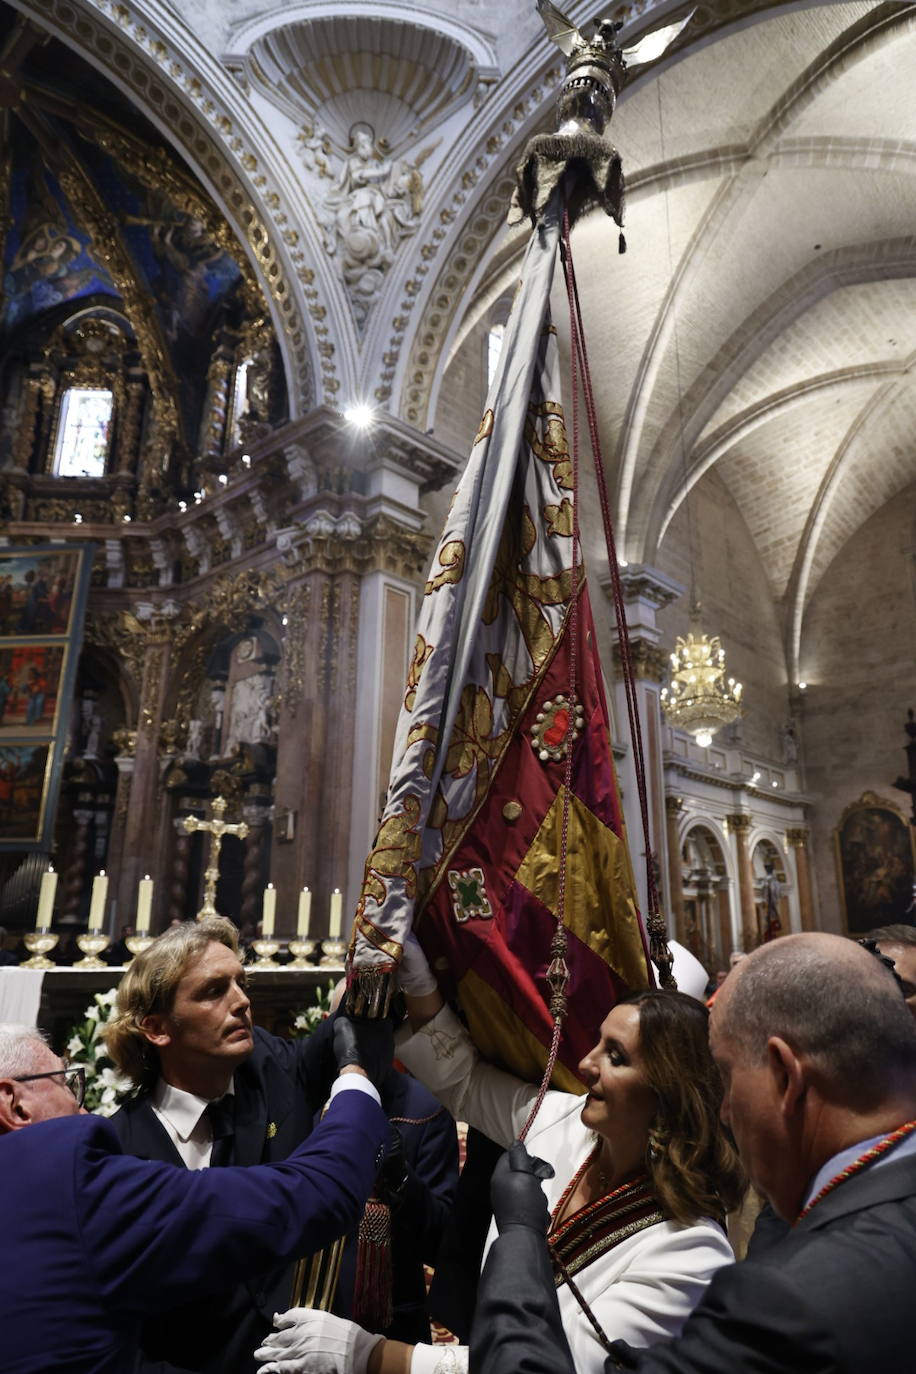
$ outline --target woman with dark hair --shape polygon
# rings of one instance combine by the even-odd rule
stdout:
[[[649,990],[615,1006],[602,1023],[598,1042],[579,1064],[586,1096],[549,1091],[526,1140],[529,1151],[552,1165],[554,1174],[543,1184],[552,1218],[548,1242],[556,1275],[561,1315],[577,1374],[601,1374],[606,1350],[574,1291],[580,1292],[608,1338],[641,1347],[678,1334],[716,1270],[734,1259],[724,1231],[724,1215],[740,1203],[746,1184],[735,1150],[718,1121],[722,1087],[707,1044],[707,1011],[702,1004],[679,992]],[[482,1061],[460,1020],[445,1004],[418,946],[405,949],[402,977],[412,1034],[398,1045],[399,1058],[454,1114],[505,1147],[520,1135],[539,1089]],[[263,1371],[305,1369],[294,1358],[330,1354],[329,1371],[353,1374],[453,1374],[462,1367],[460,1347],[406,1347],[331,1326],[337,1319],[297,1312],[280,1319],[287,1329],[274,1334],[260,1356],[270,1360]]]

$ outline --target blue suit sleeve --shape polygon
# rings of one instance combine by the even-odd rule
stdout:
[[[335,1098],[323,1122],[297,1151],[280,1164],[192,1171],[112,1153],[103,1140],[92,1142],[77,1155],[75,1193],[84,1251],[105,1301],[120,1311],[145,1313],[230,1284],[283,1261],[314,1252],[351,1228],[360,1217],[387,1140],[388,1124],[381,1110],[366,1093],[346,1092]]]

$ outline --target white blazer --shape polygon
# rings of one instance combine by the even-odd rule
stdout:
[[[710,1218],[690,1225],[669,1221],[647,1226],[577,1272],[574,1280],[609,1338],[644,1347],[678,1334],[715,1272],[735,1259],[722,1228]],[[462,1023],[447,1006],[415,1034],[399,1034],[398,1055],[411,1072],[439,1098],[456,1119],[466,1121],[506,1148],[518,1137],[537,1096],[537,1087],[481,1061]],[[547,1094],[526,1141],[526,1148],[552,1165],[556,1173],[543,1186],[551,1212],[569,1181],[594,1148],[595,1136],[580,1120],[583,1098],[553,1090]],[[605,1350],[565,1283],[558,1290],[561,1315],[577,1374],[603,1374]],[[497,1234],[491,1223],[487,1249]]]

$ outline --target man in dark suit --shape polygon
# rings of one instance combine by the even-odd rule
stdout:
[[[636,1351],[607,1333],[611,1343],[605,1371],[635,1370],[642,1374],[897,1374],[913,1365],[913,1338],[909,1310],[916,1267],[916,1028],[892,974],[860,946],[832,935],[808,934],[783,938],[756,950],[729,975],[711,1012],[710,1043],[724,1080],[723,1121],[731,1127],[751,1180],[791,1230],[755,1257],[718,1272],[678,1340]],[[474,1374],[572,1374],[572,1361],[557,1318],[550,1272],[544,1263],[544,1210],[535,1207],[537,1162],[516,1156],[516,1169],[499,1175],[513,1192],[495,1204],[505,1226],[485,1266],[471,1347]]]
[[[24,1027],[0,1027],[0,1271],[3,1276],[3,1328],[0,1364],[5,1374],[124,1374],[135,1368],[141,1320],[182,1300],[230,1291],[240,1277],[267,1270],[275,1261],[323,1246],[353,1223],[361,1211],[385,1149],[389,1128],[374,1091],[347,1044],[341,1044],[341,1067],[327,1115],[310,1140],[282,1163],[246,1169],[191,1171],[125,1156],[110,1122],[82,1113],[83,1070],[67,1068],[35,1031]]]
[[[287,1042],[253,1027],[235,926],[221,917],[171,927],[130,965],[120,985],[117,1012],[105,1037],[113,1060],[139,1090],[112,1119],[125,1152],[192,1170],[225,1163],[245,1166],[283,1161],[309,1135],[315,1115],[326,1102],[336,1071],[331,1039],[334,1025],[326,1023],[305,1041]],[[294,1265],[279,1262],[265,1274],[225,1286],[218,1298],[204,1308],[198,1303],[157,1313],[143,1330],[144,1370],[247,1374],[256,1368],[252,1352],[271,1328],[273,1314],[290,1306]]]

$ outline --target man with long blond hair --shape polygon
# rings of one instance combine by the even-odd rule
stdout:
[[[136,1092],[112,1119],[124,1149],[131,1154],[193,1170],[227,1164],[248,1165],[282,1162],[310,1133],[315,1116],[325,1102],[337,1072],[330,1021],[305,1041],[283,1041],[254,1026],[235,925],[222,916],[173,925],[130,964],[120,984],[116,1012],[106,1032],[107,1047],[118,1069],[130,1079]],[[273,1313],[289,1305],[293,1267],[285,1263],[256,1280],[228,1287],[208,1307],[179,1308],[157,1315],[144,1332],[144,1369],[210,1371],[214,1374],[247,1374],[255,1368],[252,1352],[270,1327]],[[365,1026],[360,1034],[371,1037],[374,1028]],[[387,1022],[373,1033],[383,1038]]]

